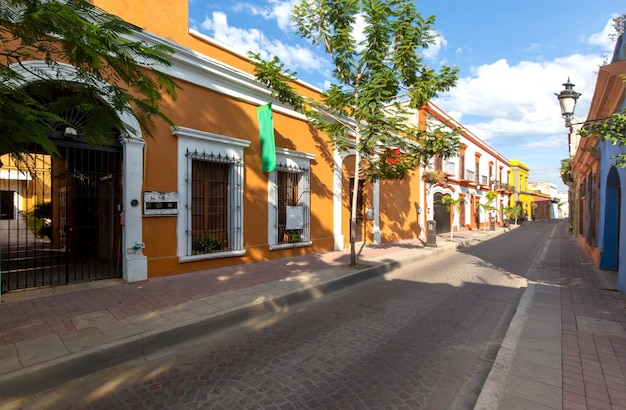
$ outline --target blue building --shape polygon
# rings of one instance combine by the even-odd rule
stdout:
[[[605,141],[600,141],[597,146],[600,154],[599,159],[600,164],[596,186],[598,194],[597,215],[597,248],[599,252],[598,268],[617,271],[618,288],[621,292],[626,293],[626,201],[622,201],[626,196],[626,168],[614,166],[614,155],[626,153],[626,146]],[[622,33],[618,40],[611,63],[600,68],[592,101],[587,121],[608,117],[612,114],[626,109],[626,42]]]

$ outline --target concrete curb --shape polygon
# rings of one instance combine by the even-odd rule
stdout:
[[[289,307],[316,299],[358,283],[381,276],[394,270],[424,259],[461,248],[483,240],[478,238],[471,238],[459,242],[454,246],[426,248],[415,255],[388,262],[363,262],[374,264],[370,267],[320,283],[316,285],[284,294],[271,299],[229,308],[199,320],[195,319],[108,343],[101,346],[74,353],[26,368],[14,371],[0,376],[0,384],[3,388],[1,403],[42,391],[84,376],[128,361],[137,359],[175,345],[218,332],[248,320],[267,314],[277,314]],[[8,398],[6,392],[11,392]]]
[[[542,278],[545,260],[549,245],[546,245],[528,269],[525,275],[528,281],[528,285],[519,301],[517,309],[511,321],[497,354],[491,369],[484,383],[473,410],[490,410],[499,408],[506,386],[507,382],[524,328],[528,319],[537,283],[540,283]],[[550,239],[556,233],[556,226],[551,232]]]
[[[535,285],[531,283],[524,292],[519,302],[517,310],[511,321],[493,364],[476,403],[473,410],[490,410],[497,409],[499,405],[518,345],[524,325],[526,322],[534,293]]]

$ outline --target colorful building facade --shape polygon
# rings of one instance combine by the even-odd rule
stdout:
[[[438,233],[468,229],[480,229],[502,224],[504,220],[502,210],[509,203],[512,192],[508,184],[510,169],[510,162],[500,154],[434,104],[430,103],[423,109],[427,124],[439,124],[458,131],[460,136],[461,149],[457,157],[447,159],[434,158],[431,164],[424,170],[423,175],[427,176],[442,172],[445,180],[429,180],[425,178],[425,189],[423,190],[425,210],[422,222],[425,227],[428,220],[435,220]],[[442,202],[447,194],[456,201],[460,200],[458,207],[451,207]],[[489,196],[494,196],[490,201]]]
[[[350,243],[351,191],[354,184],[354,152],[339,152],[327,143],[328,137],[312,130],[304,116],[271,98],[270,91],[255,81],[251,61],[188,27],[187,2],[165,3],[157,0],[125,1],[95,0],[94,4],[146,30],[133,39],[151,44],[166,44],[175,50],[170,67],[164,70],[181,86],[177,100],[165,99],[161,108],[177,126],[157,122],[151,139],[143,135],[136,119],[125,113],[119,116],[130,131],[105,148],[86,145],[80,124],[72,125],[53,138],[62,155],[55,160],[35,149],[50,176],[44,182],[46,194],[37,199],[34,193],[28,201],[14,200],[37,190],[24,184],[5,161],[2,188],[13,223],[0,226],[0,236],[13,238],[15,232],[28,233],[20,215],[31,212],[38,203],[50,202],[49,214],[38,218],[50,224],[50,236],[30,236],[2,243],[2,292],[120,276],[127,282],[310,253],[345,249]],[[463,131],[463,149],[458,158],[445,162],[435,159],[431,166],[446,173],[446,183],[432,186],[423,181],[421,169],[412,173],[403,181],[359,182],[356,241],[379,243],[424,237],[428,220],[441,219],[440,229],[468,229],[485,228],[491,219],[500,223],[502,205],[509,203],[507,183],[509,162],[471,133]],[[257,109],[271,102],[277,170],[263,172]],[[444,193],[468,198],[464,212],[454,215],[437,205]],[[415,114],[415,121],[450,122],[454,120],[431,103]],[[31,72],[56,76],[43,61],[24,62],[24,86],[38,79]],[[321,91],[298,80],[294,84],[301,93],[316,99]],[[485,205],[488,191],[498,192],[491,212],[478,205]],[[75,68],[60,61],[62,76],[71,80]],[[26,255],[29,265],[28,274],[18,262]],[[106,104],[106,84],[102,84],[102,101]]]
[[[588,252],[599,268],[617,272],[618,288],[626,294],[626,264],[622,255],[626,255],[626,212],[626,205],[623,200],[625,192],[626,170],[615,165],[615,155],[626,153],[626,147],[596,138],[583,138],[572,160],[572,174],[574,178],[575,223],[574,230],[581,244]],[[624,82],[626,73],[626,43],[622,34],[617,42],[611,63],[600,67],[590,108],[586,122],[607,118],[614,113],[626,110],[626,87]]]

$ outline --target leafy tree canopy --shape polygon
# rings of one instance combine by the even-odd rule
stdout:
[[[120,113],[129,113],[136,117],[143,132],[151,136],[155,118],[160,118],[172,125],[171,121],[159,108],[163,93],[175,100],[177,87],[173,80],[158,69],[169,66],[173,49],[164,45],[151,45],[130,39],[142,29],[97,8],[85,0],[2,0],[0,4],[0,120],[0,153],[22,154],[30,143],[38,144],[51,155],[58,152],[52,140],[65,125],[73,126],[64,114],[71,112],[80,119],[81,137],[92,144],[107,144],[115,134],[111,131],[130,132],[120,118]],[[37,80],[25,86],[24,77],[26,73]],[[30,61],[40,61],[43,65],[25,64]],[[66,63],[75,68],[68,73]]]
[[[434,44],[434,16],[424,18],[418,13],[415,3],[402,0],[304,0],[294,8],[292,19],[299,34],[313,44],[322,47],[332,60],[334,83],[323,94],[320,102],[301,95],[290,85],[297,73],[287,69],[279,59],[263,60],[259,54],[250,53],[257,79],[269,88],[276,99],[307,115],[314,127],[326,133],[340,151],[355,148],[357,155],[357,176],[360,157],[364,158],[367,165],[362,173],[369,179],[391,179],[404,178],[410,170],[427,163],[435,154],[447,158],[457,155],[460,145],[457,130],[444,124],[424,130],[416,125],[416,111],[438,94],[454,86],[458,78],[458,69],[445,66],[437,71],[426,64],[420,51]],[[364,39],[359,41],[354,29],[357,16],[361,16],[365,22]],[[413,121],[407,120],[413,114]]]
[[[615,113],[608,118],[603,120],[589,122],[579,131],[580,137],[595,137],[608,142],[614,145],[621,146],[626,146],[626,110],[622,110],[622,111]],[[622,168],[626,167],[626,152],[616,154],[612,157],[615,165]]]

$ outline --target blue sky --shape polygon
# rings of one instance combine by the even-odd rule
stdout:
[[[579,0],[529,0],[522,2],[508,2],[500,0],[442,0],[416,2],[422,16],[436,15],[434,28],[438,37],[437,45],[423,51],[428,63],[434,67],[443,64],[460,67],[459,82],[455,88],[439,96],[434,102],[476,135],[507,158],[520,160],[529,166],[531,182],[555,182],[561,191],[566,190],[559,177],[560,160],[568,157],[567,134],[554,93],[559,93],[568,76],[582,95],[576,107],[576,116],[586,117],[594,89],[598,67],[612,56],[615,41],[611,38],[613,17],[626,13],[626,4],[615,0],[596,0],[592,2]],[[322,49],[312,47],[295,33],[290,22],[290,9],[298,0],[215,1],[189,0],[189,27],[244,55],[250,50],[267,57],[276,55],[304,81],[323,90],[332,80],[329,73],[332,68]]]

